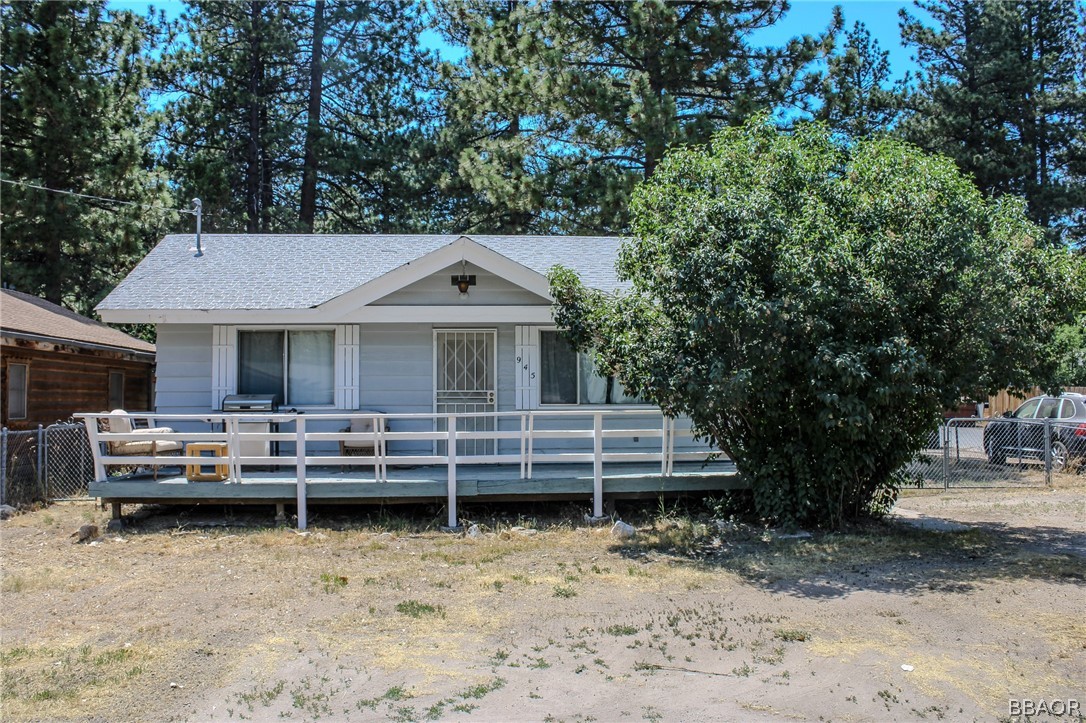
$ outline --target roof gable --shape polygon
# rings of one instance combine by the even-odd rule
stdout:
[[[549,285],[545,275],[512,260],[492,250],[465,236],[405,264],[345,294],[322,305],[328,312],[335,313],[361,307],[376,302],[413,284],[424,280],[447,269],[458,262],[470,263],[488,271],[536,295],[541,303],[549,303]]]

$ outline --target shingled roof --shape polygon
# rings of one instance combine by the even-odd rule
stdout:
[[[142,352],[155,353],[154,345],[123,333],[102,323],[85,317],[65,308],[35,296],[10,289],[0,289],[0,329],[6,334],[24,335],[34,337],[40,337],[61,342],[70,342]]]
[[[466,236],[462,235],[309,235],[205,234],[200,238],[204,256],[194,258],[195,239],[194,235],[170,235],[164,238],[97,308],[104,310],[141,309],[187,309],[191,310],[244,309],[311,309]],[[469,239],[542,275],[558,262],[578,272],[588,286],[609,292],[622,286],[613,270],[622,239],[615,237],[466,235]]]

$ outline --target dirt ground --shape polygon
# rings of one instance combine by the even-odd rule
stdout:
[[[581,507],[547,508],[534,518],[479,511],[477,538],[432,529],[441,512],[316,511],[309,532],[270,527],[271,510],[177,509],[149,510],[118,533],[104,531],[108,515],[89,503],[62,503],[0,523],[3,572],[0,616],[3,720],[253,720],[470,721],[979,720],[1010,719],[1012,700],[1028,699],[1065,712],[1068,699],[1086,703],[1086,488],[1081,481],[1054,489],[975,490],[906,494],[892,519],[845,533],[795,537],[711,519],[668,504],[619,505],[619,512],[640,529],[628,542],[576,519]],[[102,537],[80,544],[70,534],[91,522],[102,527]]]

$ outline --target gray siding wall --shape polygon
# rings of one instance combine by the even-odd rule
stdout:
[[[360,330],[360,409],[390,413],[433,413],[433,324],[363,324]],[[163,324],[158,326],[156,409],[161,414],[196,414],[210,411],[212,339],[212,325]],[[498,411],[515,411],[515,340],[513,323],[479,327],[497,329],[498,357]],[[641,437],[637,443],[627,439],[606,440],[605,451],[631,450],[655,451],[660,449],[660,438]],[[657,429],[659,422],[650,415],[605,420],[606,428]],[[585,440],[538,440],[534,451],[542,453],[579,449],[589,451]],[[312,431],[333,431],[346,425],[343,420],[321,419],[319,411],[307,415],[307,426]],[[391,452],[428,454],[431,447],[427,442],[396,442],[391,444]],[[591,428],[591,417],[587,414],[574,423],[568,418],[560,421],[537,419],[537,429],[576,425]],[[430,420],[401,420],[393,423],[393,431],[428,430],[433,426]],[[176,429],[208,429],[204,424],[164,421]],[[501,443],[500,452],[513,453],[520,449],[517,441]],[[519,417],[502,422],[501,429],[519,430]],[[688,443],[677,445],[677,450],[699,448]],[[325,445],[321,452],[332,453],[335,445]]]
[[[156,354],[157,361],[155,410],[160,413],[188,414],[206,412],[210,409],[212,370],[212,326],[189,324],[160,324],[157,329]],[[178,427],[174,422],[165,422],[170,426]]]
[[[465,306],[480,305],[535,305],[550,306],[548,300],[472,264],[467,264],[464,273],[476,276],[477,285],[471,287],[467,297],[461,298],[457,290],[451,283],[451,276],[461,274],[461,264],[455,264],[440,272],[413,283],[374,302],[374,306],[399,305],[403,306],[456,304]]]

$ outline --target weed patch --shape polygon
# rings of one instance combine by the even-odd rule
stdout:
[[[432,616],[445,617],[445,611],[443,607],[439,605],[432,605],[415,600],[406,600],[397,604],[395,608],[397,612],[412,618],[421,618],[425,616]]]

